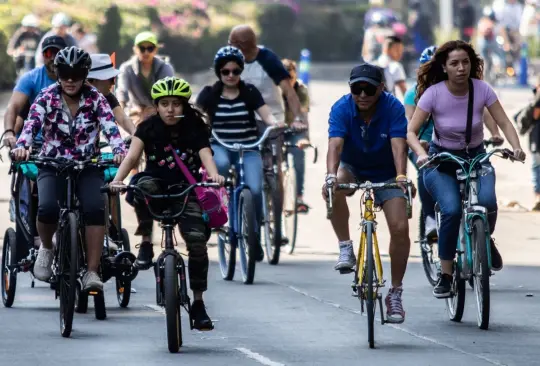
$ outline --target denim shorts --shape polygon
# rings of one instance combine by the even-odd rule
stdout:
[[[401,189],[397,188],[378,190],[374,191],[375,205],[382,206],[385,202],[398,197],[406,199],[406,195]],[[363,182],[367,180],[363,179],[357,172],[355,167],[342,161],[340,163],[340,168],[342,168],[353,174],[357,182]],[[395,178],[393,178],[382,182],[387,183],[395,183]]]

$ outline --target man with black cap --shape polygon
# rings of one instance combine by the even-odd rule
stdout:
[[[14,89],[5,114],[4,121],[4,135],[3,144],[6,146],[15,147],[16,136],[22,128],[22,124],[16,126],[16,121],[19,114],[24,119],[28,113],[29,108],[40,91],[56,82],[56,78],[54,67],[54,60],[58,51],[66,47],[66,43],[62,37],[58,36],[50,36],[43,41],[42,54],[44,61],[44,65],[34,69],[23,76],[18,82]],[[42,136],[38,135],[36,140],[40,140]]]
[[[322,196],[327,199],[327,187],[335,187],[336,183],[371,182],[406,182],[407,146],[406,140],[407,124],[404,106],[390,93],[384,92],[383,71],[379,67],[369,64],[362,64],[352,69],[349,82],[350,93],[339,99],[332,107],[329,118],[329,140],[327,158],[327,172]],[[405,195],[406,188],[404,184],[402,189],[390,189],[375,191],[375,205],[382,206],[390,232],[390,248],[392,285],[386,298],[387,314],[388,321],[392,323],[403,323],[405,316],[401,300],[402,282],[406,269],[410,246],[408,220]],[[346,200],[347,191],[335,191],[331,222],[339,242],[340,252],[339,259],[335,269],[343,273],[350,273],[357,264],[349,231],[349,212]]]

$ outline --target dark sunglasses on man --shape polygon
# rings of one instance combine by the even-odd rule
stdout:
[[[150,53],[154,52],[156,48],[156,46],[154,45],[146,46],[138,45],[138,47],[141,53],[145,53],[147,50]]]
[[[49,48],[44,51],[43,52],[43,57],[49,59],[54,58],[59,51],[59,49],[55,48]]]
[[[361,95],[363,91],[368,96],[373,96],[376,94],[378,87],[368,83],[362,82],[356,82],[358,83],[350,84],[350,89],[352,94],[355,95]]]
[[[236,76],[238,76],[242,73],[242,69],[238,68],[236,68],[232,70],[228,69],[221,69],[221,75],[225,76],[229,76],[231,73]]]
[[[79,81],[84,80],[88,74],[88,70],[79,68],[73,68],[67,65],[60,65],[56,67],[56,72],[58,79],[68,81],[66,80]]]

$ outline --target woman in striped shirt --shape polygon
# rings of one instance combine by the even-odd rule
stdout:
[[[264,101],[262,95],[254,85],[242,82],[240,76],[244,68],[244,57],[240,50],[230,45],[219,49],[214,59],[214,71],[219,79],[214,85],[203,88],[198,97],[196,104],[202,108],[208,115],[212,128],[221,139],[228,143],[236,143],[249,144],[257,141],[259,135],[255,116],[256,112],[267,125],[285,126],[284,121],[277,121]],[[245,183],[250,189],[256,204],[257,230],[262,222],[262,202],[263,162],[259,151],[248,151],[244,153]],[[227,176],[232,164],[237,164],[239,156],[237,152],[229,151],[220,145],[213,143],[212,147],[216,164],[220,175]],[[264,254],[260,246],[259,260],[263,259]]]

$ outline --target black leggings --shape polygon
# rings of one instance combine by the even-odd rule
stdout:
[[[85,224],[89,226],[101,226],[105,225],[104,212],[105,203],[100,189],[104,184],[104,179],[103,174],[99,169],[90,167],[80,172],[76,182],[76,192],[81,208]],[[57,224],[60,210],[59,201],[64,198],[67,193],[65,176],[61,175],[57,175],[57,171],[47,168],[40,168],[37,179],[38,191],[38,221],[45,224]]]

